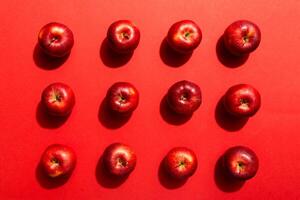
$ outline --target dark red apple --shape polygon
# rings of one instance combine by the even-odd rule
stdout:
[[[185,147],[176,147],[172,149],[168,152],[168,153],[164,159],[164,167],[166,172],[172,177],[176,179],[185,179],[193,175],[195,172],[197,168],[198,164],[197,158],[194,152],[191,150]]]
[[[247,180],[255,176],[258,170],[259,166],[259,161],[257,155],[250,148],[243,146],[237,146],[229,148],[224,154],[223,157],[223,163],[225,171],[226,172],[232,177],[241,180]]]
[[[188,54],[198,47],[202,39],[202,33],[198,25],[194,22],[190,20],[183,20],[175,23],[171,26],[168,32],[167,39],[169,46],[179,53]]]
[[[132,22],[128,20],[120,20],[111,24],[107,32],[107,38],[111,48],[116,52],[119,53],[130,53],[134,51],[137,47],[139,43],[140,39],[140,32],[136,25]]]
[[[129,114],[133,112],[137,107],[139,102],[139,93],[135,87],[131,83],[125,82],[118,82],[114,84],[109,88],[109,89],[106,96],[108,105],[111,110],[117,113],[122,114]]]
[[[255,88],[250,85],[246,84],[240,84],[230,87],[224,96],[223,101],[225,108],[229,113],[237,117],[250,117],[254,115],[259,109],[261,105],[261,98],[259,93]]]
[[[258,26],[252,22],[245,20],[241,20],[234,22],[228,26],[223,35],[225,47],[233,54],[239,56],[248,54],[252,52],[259,46],[261,39],[261,34],[260,30]]]
[[[188,115],[192,114],[195,111],[200,107],[202,100],[201,92],[200,87],[196,84],[192,82],[184,80],[182,81],[177,82],[170,87],[167,94],[167,102],[171,109],[175,112],[179,114]]]
[[[40,31],[38,37],[38,43],[42,50],[47,54],[53,57],[63,57],[70,53],[74,43],[74,39],[72,31],[65,25],[60,23],[54,22],[45,25]]]
[[[47,148],[44,152],[41,158],[41,164],[42,168],[47,175],[52,178],[59,177],[67,175],[70,175],[74,169],[76,164],[76,155],[72,148],[69,147],[65,145],[58,144],[54,144],[47,147]]]
[[[74,106],[75,102],[75,96],[73,90],[67,85],[66,84],[57,82],[58,83],[53,83],[46,87],[43,91],[41,97],[41,104],[45,107],[47,111],[50,115],[63,117],[69,115],[71,112]]]
[[[132,148],[127,145],[119,143],[113,143],[106,148],[103,154],[103,162],[104,166],[108,171],[109,173],[118,177],[129,175],[135,168],[137,158],[135,153],[132,149]]]

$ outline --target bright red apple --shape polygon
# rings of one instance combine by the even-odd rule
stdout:
[[[137,89],[131,83],[125,82],[118,82],[114,84],[113,84],[109,89],[106,96],[109,108],[113,111],[120,114],[129,114],[133,112],[137,107],[139,102],[139,93]]]
[[[72,148],[69,147],[65,145],[58,144],[54,144],[47,147],[47,148],[44,152],[41,158],[41,164],[42,168],[47,175],[52,178],[59,177],[67,175],[70,175],[74,169],[76,164],[76,157],[75,153]]]
[[[176,147],[172,149],[168,152],[168,153],[164,159],[164,167],[167,173],[172,177],[176,179],[185,179],[193,175],[195,172],[197,168],[198,164],[197,158],[194,152],[191,150],[185,147]]]
[[[247,180],[255,176],[258,170],[259,166],[259,161],[257,156],[254,151],[253,152],[250,148],[243,146],[236,146],[230,148],[224,153],[223,158],[223,164],[226,172],[232,177],[241,180]]]
[[[171,26],[168,32],[167,39],[167,41],[170,47],[171,47],[176,51],[180,53],[187,54],[191,53],[192,51],[198,47],[202,39],[202,33],[198,25],[194,22],[190,20],[183,20],[175,23]]]
[[[140,39],[140,32],[136,25],[132,22],[128,20],[120,20],[111,24],[108,30],[107,34],[107,38],[110,45],[113,50],[118,53],[130,53],[134,51],[137,47],[139,43]]]
[[[38,37],[38,43],[42,50],[47,54],[53,57],[63,57],[70,53],[74,43],[74,39],[72,31],[65,25],[60,23],[53,22],[45,25],[40,31]]]
[[[67,85],[66,84],[57,82],[58,83],[53,83],[46,87],[43,91],[41,97],[41,104],[45,107],[47,111],[50,115],[63,117],[66,116],[70,114],[74,106],[75,102],[75,96],[73,90]]]
[[[225,107],[226,110],[231,114],[237,117],[250,117],[254,115],[259,109],[261,105],[261,98],[259,93],[253,86],[246,84],[239,84],[231,87],[230,87],[226,93],[223,98],[223,103]]]
[[[238,56],[248,54],[252,52],[259,46],[261,39],[261,34],[260,30],[258,26],[252,22],[245,20],[241,20],[234,22],[228,26],[223,35],[225,47],[233,54]]]
[[[106,148],[103,154],[103,163],[105,167],[108,171],[111,174],[119,177],[128,175],[135,169],[136,163],[137,158],[135,153],[132,149],[132,148],[127,145],[119,143],[113,143]]]
[[[177,82],[170,87],[167,94],[167,102],[171,109],[175,112],[179,114],[188,115],[192,114],[195,111],[200,107],[202,100],[201,92],[200,87],[196,84],[192,82],[184,80],[182,81]]]

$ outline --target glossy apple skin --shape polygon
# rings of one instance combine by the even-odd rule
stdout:
[[[254,151],[247,147],[243,146],[237,146],[229,148],[224,154],[223,157],[223,162],[225,170],[230,176],[236,179],[243,180],[247,180],[254,177],[256,174],[258,170],[259,166],[259,161],[257,156]]]
[[[248,54],[252,52],[259,46],[261,39],[261,34],[260,30],[258,26],[252,22],[245,20],[241,20],[234,22],[228,26],[223,35],[225,47],[233,54],[239,56]]]
[[[77,161],[76,155],[73,149],[65,145],[58,144],[54,144],[47,147],[47,148],[42,155],[41,160],[41,164],[42,168],[47,175],[52,178],[59,177],[67,175],[70,175],[74,169],[76,165],[76,159]]]
[[[192,82],[184,80],[182,81],[177,82],[170,87],[167,94],[167,102],[169,106],[172,110],[178,114],[189,115],[196,111],[200,106],[202,102],[202,98],[201,91],[200,87],[196,84]]]
[[[107,32],[107,38],[111,48],[117,53],[124,54],[133,52],[137,47],[139,43],[140,39],[140,32],[138,28],[134,23],[129,20],[120,20],[111,24]]]
[[[168,153],[164,159],[164,166],[165,170],[172,178],[179,179],[183,180],[188,178],[194,174],[197,168],[198,164],[197,158],[194,152],[191,150],[185,147],[176,147],[172,149],[168,152]]]
[[[131,83],[125,82],[116,82],[118,83],[113,84],[109,89],[106,96],[110,110],[111,110],[116,113],[122,114],[124,115],[132,113],[137,107],[139,102],[139,93],[135,86],[134,87]]]
[[[240,84],[232,86],[228,89],[224,96],[223,101],[224,106],[228,113],[234,116],[239,117],[250,117],[254,115],[259,109],[261,105],[261,97],[259,93],[253,86],[246,84]]]
[[[44,52],[50,56],[55,57],[63,57],[69,54],[74,44],[74,37],[72,31],[65,25],[60,23],[54,22],[47,24],[43,27],[41,29],[38,36],[38,43],[41,48]]]
[[[115,176],[120,177],[128,175],[134,170],[136,165],[137,157],[135,153],[132,149],[132,148],[125,144],[119,143],[113,143],[106,148],[103,154],[103,164],[110,174]]]
[[[190,20],[183,20],[175,23],[171,26],[168,32],[167,37],[167,41],[170,47],[174,49],[177,52],[184,54],[188,54],[192,53],[192,51],[198,47],[202,39],[202,34],[201,30],[198,25],[194,22]]]
[[[41,97],[41,104],[45,107],[49,115],[55,116],[64,117],[70,114],[75,104],[75,96],[73,90],[67,85],[66,84],[57,82],[58,83],[53,83],[46,87],[43,91]]]

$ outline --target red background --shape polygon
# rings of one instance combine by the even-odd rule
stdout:
[[[0,199],[17,198],[38,199],[167,199],[300,199],[299,187],[300,183],[299,125],[300,113],[299,101],[300,97],[299,61],[300,29],[300,2],[296,0],[254,0],[250,1],[232,0],[219,1],[215,0],[190,1],[154,0],[143,1],[139,0],[98,0],[22,1],[3,1],[0,8],[1,28],[0,44],[1,48],[0,111],[1,124],[0,145]],[[258,24],[262,32],[262,41],[260,46],[248,59],[245,63],[237,63],[231,60],[220,61],[216,50],[217,42],[225,28],[236,19],[248,19]],[[247,145],[256,152],[260,160],[260,168],[256,177],[240,187],[225,185],[215,173],[215,165],[220,155],[229,147],[235,145]],[[239,123],[233,124],[220,115],[216,105],[228,87],[238,83],[249,83],[256,87],[262,95],[262,106],[260,111],[245,124]],[[171,84],[182,79],[190,80],[199,84],[203,93],[203,104],[190,120],[179,125],[173,117],[166,115],[164,107],[160,107],[161,100]],[[140,90],[140,103],[138,108],[126,123],[120,124],[99,117],[99,108],[108,87],[117,81],[130,81]],[[75,44],[71,54],[64,63],[47,62],[35,48],[39,29],[50,21],[56,21],[69,25],[75,36]],[[203,33],[202,43],[186,63],[181,60],[172,60],[161,44],[171,24],[182,19],[191,19],[198,23]],[[78,157],[78,163],[74,172],[66,183],[51,183],[41,175],[37,167],[41,155],[45,148],[52,143],[62,143],[74,147]],[[142,33],[140,44],[130,60],[113,61],[102,44],[108,27],[114,21],[119,19],[132,19],[139,27]],[[127,143],[134,148],[138,156],[138,161],[135,171],[123,182],[111,182],[101,172],[97,171],[97,163],[105,147],[115,141]],[[41,91],[49,84],[58,81],[65,82],[72,87],[76,95],[76,105],[70,117],[62,124],[48,121],[38,107]],[[159,170],[159,163],[168,150],[175,146],[187,146],[196,152],[199,162],[198,171],[183,185],[179,186],[165,180]]]

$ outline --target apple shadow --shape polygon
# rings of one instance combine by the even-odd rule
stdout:
[[[214,179],[216,184],[219,189],[225,192],[233,192],[237,191],[241,189],[245,183],[245,181],[235,179],[229,176],[225,170],[222,162],[223,160],[221,156],[216,163],[215,168],[214,175]]]
[[[46,109],[40,102],[37,107],[36,110],[36,120],[41,127],[50,129],[54,129],[59,127],[63,125],[67,120],[69,116],[69,115],[64,117],[56,116],[52,116],[48,114]]]
[[[40,162],[36,168],[35,173],[35,175],[37,180],[40,185],[41,186],[46,189],[53,189],[59,187],[63,185],[68,181],[71,176],[71,174],[66,175],[64,176],[53,178],[49,177],[44,171]]]
[[[119,177],[111,174],[109,172],[105,167],[105,166],[103,163],[103,157],[101,156],[96,166],[95,174],[97,182],[103,187],[108,188],[116,188],[118,187],[126,181],[129,175]]]
[[[112,129],[117,129],[121,127],[128,122],[131,117],[132,113],[131,113],[124,115],[117,113],[109,109],[106,97],[105,97],[101,103],[99,109],[98,114],[98,118],[101,124],[107,128]]]
[[[186,63],[190,58],[192,56],[192,52],[188,54],[182,54],[175,51],[171,48],[167,42],[166,38],[165,37],[161,44],[160,49],[160,56],[163,62],[167,65],[171,67],[179,67]]]
[[[239,118],[229,114],[226,110],[223,104],[223,98],[225,97],[222,97],[218,102],[215,111],[215,119],[218,125],[224,129],[228,131],[234,132],[239,130],[245,126],[249,118]]]
[[[129,62],[129,61],[133,55],[134,52],[130,52],[125,54],[120,54],[113,51],[109,45],[108,40],[106,37],[102,42],[101,45],[99,53],[100,53],[100,57],[104,65],[111,68],[117,68],[122,66]]]
[[[176,113],[170,108],[167,102],[167,96],[165,95],[161,101],[160,104],[160,114],[163,119],[168,123],[174,125],[180,125],[185,123],[191,119],[192,115],[184,115]]]
[[[224,43],[223,34],[218,40],[217,44],[216,45],[216,53],[219,61],[225,66],[230,68],[234,68],[238,67],[242,65],[248,60],[249,56],[249,54],[241,56],[237,56],[230,53],[226,48]]]
[[[181,179],[183,180],[177,179],[175,179],[169,175],[167,171],[165,170],[164,165],[164,158],[159,165],[158,173],[158,177],[161,185],[166,188],[169,189],[174,189],[178,188],[182,186],[186,183],[187,179]]]
[[[43,69],[46,70],[52,70],[57,68],[64,64],[65,62],[68,58],[70,54],[68,54],[65,56],[61,58],[52,57],[44,53],[40,46],[37,44],[36,43],[33,53],[33,58],[34,62],[38,67]]]

